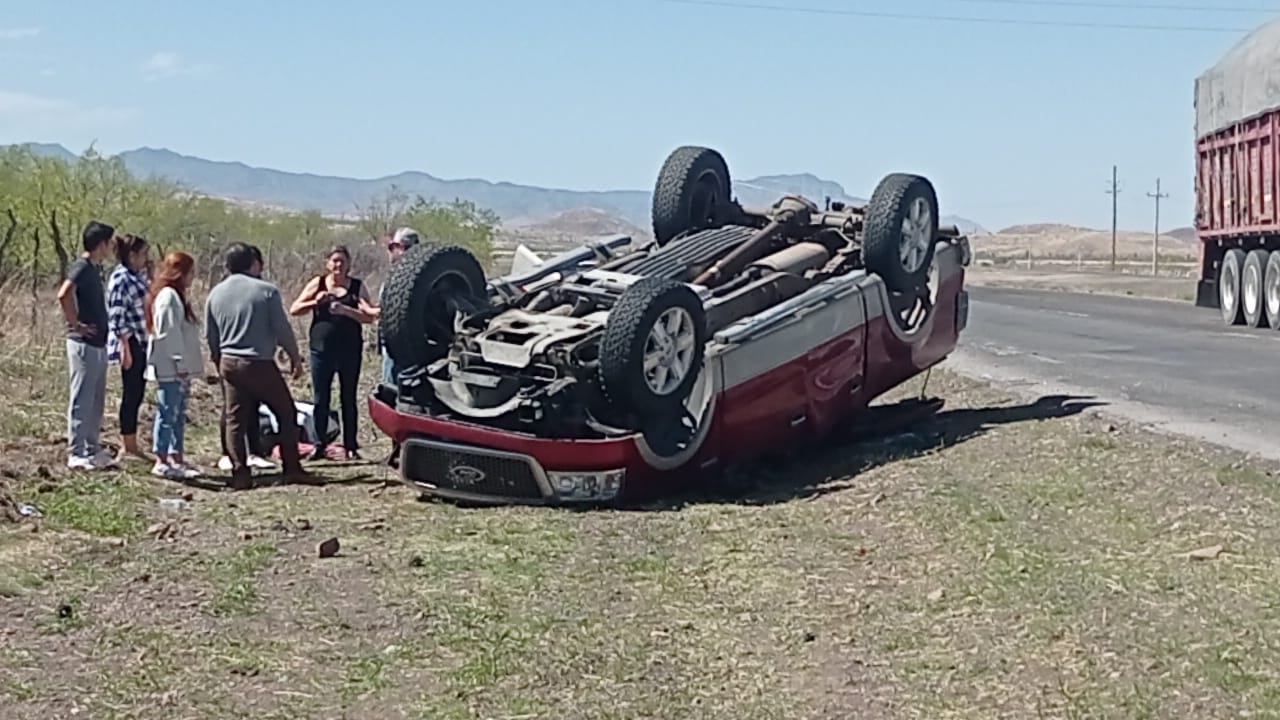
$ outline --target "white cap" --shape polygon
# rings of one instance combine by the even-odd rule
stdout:
[[[401,227],[395,231],[391,241],[392,244],[397,244],[406,249],[420,243],[421,239],[419,233],[414,229],[407,227]]]

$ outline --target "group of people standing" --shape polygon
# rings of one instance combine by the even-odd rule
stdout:
[[[309,346],[314,409],[314,450],[308,459],[331,457],[328,447],[331,387],[336,374],[339,384],[343,458],[358,459],[358,385],[363,357],[363,325],[376,321],[381,312],[363,281],[350,274],[352,257],[346,246],[335,246],[326,255],[326,272],[311,279],[286,312],[279,288],[262,277],[264,258],[257,246],[233,242],[224,253],[225,277],[208,293],[202,327],[189,295],[197,272],[193,257],[181,251],[168,252],[154,269],[147,238],[131,234],[119,235],[106,222],[90,221],[82,231],[83,255],[70,265],[57,297],[67,326],[66,345],[70,384],[67,418],[69,468],[79,470],[116,469],[127,459],[151,461],[138,442],[139,415],[149,382],[156,386],[156,413],[152,431],[153,475],[186,480],[203,474],[185,455],[185,431],[192,380],[205,376],[206,349],[223,391],[220,468],[231,471],[231,488],[249,487],[253,469],[275,469],[259,433],[259,408],[264,405],[276,420],[279,454],[287,481],[312,482],[318,480],[301,466],[297,407],[275,359],[278,348],[288,356],[293,379],[302,377],[304,363],[288,316],[310,313]],[[100,441],[109,365],[118,365],[122,384],[119,413],[122,450],[117,456],[104,449]],[[414,230],[403,228],[384,241],[392,261],[420,239]],[[101,266],[113,252],[116,264],[104,289]],[[383,349],[383,380],[394,372]]]

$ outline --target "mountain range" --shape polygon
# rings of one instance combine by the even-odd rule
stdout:
[[[241,162],[216,161],[181,154],[165,149],[144,147],[118,154],[132,174],[141,178],[165,177],[192,191],[235,201],[296,210],[317,210],[328,215],[353,215],[358,207],[385,193],[392,186],[407,194],[447,202],[459,198],[495,211],[507,226],[542,222],[559,214],[588,208],[605,212],[641,229],[650,227],[650,190],[623,190],[578,191],[476,179],[442,179],[421,171],[408,171],[384,177],[365,179],[298,173],[249,166]],[[734,181],[734,191],[739,201],[748,206],[769,205],[784,193],[799,193],[820,203],[827,197],[850,204],[863,204],[867,200],[848,195],[841,184],[809,174],[764,176]],[[72,160],[77,156],[62,145],[31,143],[26,146],[39,155]],[[954,215],[946,215],[940,220],[970,234],[985,232],[976,222]]]

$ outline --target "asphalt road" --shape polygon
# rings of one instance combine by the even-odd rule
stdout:
[[[1015,386],[1030,395],[1063,393],[1090,396],[1108,405],[1100,409],[1164,430],[1216,443],[1280,461],[1280,332],[1225,327],[1215,310],[1197,308],[1189,303],[1043,291],[971,287],[970,321],[956,352],[946,365],[965,374]]]

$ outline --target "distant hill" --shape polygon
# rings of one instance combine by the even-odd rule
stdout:
[[[1054,223],[1013,225],[992,234],[975,238],[973,245],[975,256],[995,260],[1024,258],[1029,251],[1033,258],[1079,259],[1086,260],[1110,258],[1111,249],[1111,231]],[[1163,257],[1190,260],[1198,256],[1199,248],[1193,229],[1188,235],[1186,228],[1160,233],[1160,252]],[[1117,258],[1143,260],[1151,257],[1152,237],[1150,232],[1119,230],[1116,235]]]
[[[1083,232],[1089,229],[1060,223],[1039,223],[1037,224],[1024,224],[1007,227],[997,231],[996,235],[1042,235]]]
[[[144,147],[119,154],[131,172],[140,177],[165,177],[200,193],[245,202],[300,210],[313,209],[332,215],[348,215],[394,185],[405,193],[443,201],[461,198],[496,211],[507,225],[515,218],[525,223],[552,218],[563,213],[587,208],[610,215],[638,228],[650,228],[650,190],[575,191],[477,179],[442,179],[424,172],[410,171],[380,178],[363,179],[288,172],[250,166],[240,162],[216,161],[180,154],[169,150]],[[801,193],[820,203],[826,198],[860,205],[866,200],[849,196],[840,184],[808,174],[766,176],[734,181],[734,192],[745,205],[768,205],[784,193]],[[60,145],[28,144],[36,153],[71,160],[77,156]],[[959,216],[945,215],[941,222],[956,225],[968,233],[984,232],[977,223]]]
[[[561,234],[576,237],[585,237],[624,234],[634,237],[647,238],[650,231],[599,208],[587,208],[583,207],[562,212],[548,218],[515,218],[504,224],[513,231],[539,235]]]

